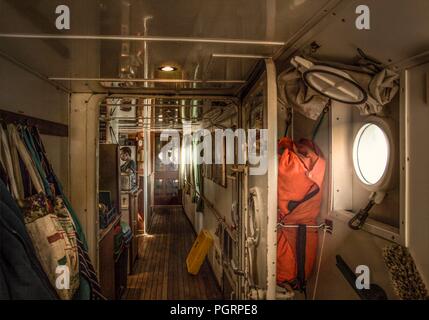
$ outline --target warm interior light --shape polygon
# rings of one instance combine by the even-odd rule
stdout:
[[[161,71],[168,72],[176,71],[178,69],[174,67],[169,65],[164,65],[166,66],[162,66],[159,68]]]
[[[359,131],[355,138],[353,150],[353,159],[355,172],[360,180],[365,184],[370,186],[375,185],[382,179],[387,169],[390,158],[390,147],[388,138],[385,132],[378,126],[372,123],[366,123]]]

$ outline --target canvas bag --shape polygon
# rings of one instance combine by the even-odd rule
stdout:
[[[277,282],[280,286],[286,282],[296,289],[304,289],[305,281],[311,273],[316,260],[318,240],[318,234],[317,229],[304,228],[309,225],[316,225],[321,206],[323,185],[326,163],[320,150],[312,141],[304,139],[296,143],[289,138],[282,138],[279,143],[279,149],[284,149],[279,158],[278,181],[278,222],[283,225],[299,225],[303,228],[286,228],[279,225],[278,233],[277,262]],[[300,230],[304,232],[304,243],[300,249]],[[300,270],[300,259],[302,259],[302,270]]]
[[[65,210],[56,204],[54,209],[44,194],[38,194],[27,199],[28,204],[24,210],[24,219],[27,230],[33,242],[39,260],[51,283],[56,289],[57,293],[62,300],[71,300],[79,287],[79,263],[77,250],[75,233],[70,226],[70,218]],[[69,271],[69,289],[62,289],[57,287],[57,278],[61,275],[56,273],[59,266],[66,266]],[[60,282],[60,285],[65,283]]]
[[[46,196],[41,178],[33,161],[29,153],[19,135],[15,126],[11,125],[8,128],[11,144],[10,149],[16,149],[29,174],[32,184],[38,193],[19,202],[23,203],[24,219],[27,230],[35,248],[37,256],[51,283],[56,290],[59,297],[64,300],[68,300],[72,299],[79,287],[79,263],[76,234],[71,216],[60,197],[55,198],[54,206]],[[66,266],[70,276],[68,289],[58,288],[57,283],[57,279],[61,279],[57,273],[59,266]],[[64,285],[64,282],[59,281],[60,285]]]
[[[27,136],[31,142],[36,155],[35,158],[39,159],[51,184],[51,188],[56,195],[60,197],[70,215],[73,222],[77,238],[77,245],[79,257],[80,285],[79,290],[74,298],[81,300],[87,300],[91,299],[96,300],[107,300],[101,293],[101,290],[98,278],[88,253],[88,246],[80,222],[69,201],[64,193],[60,182],[55,174],[53,169],[46,155],[45,149],[39,133],[36,127],[27,128]]]

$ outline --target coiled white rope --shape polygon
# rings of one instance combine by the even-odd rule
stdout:
[[[255,287],[254,274],[254,259],[253,257],[255,249],[258,245],[260,240],[260,223],[262,214],[261,193],[260,189],[256,187],[249,189],[250,197],[249,196],[248,216],[247,223],[245,232],[246,236],[248,267],[249,269],[248,280],[250,287]]]

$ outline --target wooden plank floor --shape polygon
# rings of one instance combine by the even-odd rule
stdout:
[[[128,277],[128,287],[124,295],[124,299],[133,300],[202,300],[221,299],[222,296],[212,272],[206,261],[197,276],[188,275],[185,262],[189,251],[195,239],[195,235],[188,220],[180,207],[167,207],[163,208],[157,208],[151,225],[150,236],[140,238],[139,257],[136,263],[133,274]]]

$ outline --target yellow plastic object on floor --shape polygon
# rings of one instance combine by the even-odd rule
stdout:
[[[206,256],[207,256],[209,250],[213,243],[213,238],[210,233],[206,230],[202,230],[194,243],[192,248],[186,260],[187,268],[188,272],[193,275],[197,275],[198,274]]]

